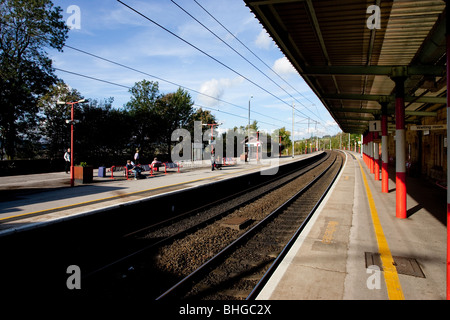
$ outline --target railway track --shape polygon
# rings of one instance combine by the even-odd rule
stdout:
[[[90,262],[88,267],[84,269],[90,270],[82,277],[87,278],[92,277],[133,257],[140,255],[153,248],[164,244],[186,235],[211,224],[218,220],[223,218],[242,207],[287,184],[318,166],[328,159],[330,155],[324,154],[325,155],[312,163],[307,162],[294,170],[289,171],[283,174],[231,194],[216,201],[210,202],[197,208],[168,217],[161,218],[157,222],[128,231],[124,234],[112,241],[114,244],[110,246],[113,250],[106,255],[110,258],[108,262]]]
[[[212,258],[161,295],[157,299],[175,297],[180,298],[222,300],[255,298],[265,282],[301,231],[303,226],[318,206],[340,170],[342,163],[342,159],[339,155],[335,155],[334,159],[328,159],[326,169],[288,200],[269,214]]]
[[[174,297],[188,297],[204,299],[241,299],[247,297],[255,288],[270,267],[280,257],[280,253],[287,249],[286,244],[317,204],[317,198],[321,197],[330,183],[322,180],[332,181],[339,170],[342,159],[336,152],[330,153],[319,162],[306,166],[294,174],[290,173],[275,182],[258,186],[222,201],[214,206],[209,205],[202,211],[190,212],[138,230],[126,235],[128,242],[140,248],[88,274],[84,292],[89,296],[114,297],[118,296],[131,299],[146,297],[150,299]],[[225,223],[230,218],[244,222],[235,230]],[[169,284],[176,284],[168,290]],[[313,199],[307,203],[303,199]],[[297,195],[299,189],[303,190]]]

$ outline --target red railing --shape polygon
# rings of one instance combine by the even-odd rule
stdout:
[[[153,164],[148,164],[149,168],[150,176],[153,176],[153,172],[159,170],[157,169],[163,165],[164,165],[165,170],[165,174],[167,174],[167,169],[173,168],[177,168],[177,171],[179,174],[181,165],[178,163],[158,163],[158,166],[154,166]],[[110,170],[111,174],[110,180],[111,179],[115,179],[114,176],[114,172],[116,168],[123,168],[125,172],[124,173],[125,176],[128,181],[129,179],[129,172],[130,170],[125,166],[111,166]]]
[[[167,168],[177,168],[178,174],[180,171],[180,164],[178,163],[166,163],[165,161],[164,165],[165,169],[165,174],[167,174]]]

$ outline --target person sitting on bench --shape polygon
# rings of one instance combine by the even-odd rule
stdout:
[[[161,166],[161,162],[157,160],[156,156],[151,164],[151,166],[155,169],[157,169],[154,171],[159,171],[159,167]]]
[[[127,170],[133,172],[134,174],[134,178],[136,181],[138,177],[140,178],[142,177],[141,173],[142,169],[134,164],[131,160],[127,160],[127,162],[126,166]]]

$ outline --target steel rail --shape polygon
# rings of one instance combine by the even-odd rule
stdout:
[[[195,209],[146,227],[140,229],[122,236],[124,238],[146,231],[172,223],[188,218],[197,212],[201,211],[240,196],[249,192],[251,192],[287,177],[292,174],[293,176],[274,188],[271,188],[263,192],[256,197],[238,204],[203,221],[183,230],[140,248],[91,271],[82,276],[82,280],[87,279],[116,265],[146,252],[146,251],[179,238],[185,235],[208,225],[223,217],[241,207],[266,195],[275,189],[285,185],[300,177],[300,176],[322,164],[329,159],[330,155],[329,154],[318,161],[304,165],[279,177],[258,184],[248,189],[241,191],[229,196],[205,205],[200,208]]]
[[[197,278],[204,274],[219,263],[238,246],[245,241],[277,216],[281,212],[318,181],[334,164],[336,162],[337,156],[330,165],[298,192],[269,214],[262,220],[228,245],[218,253],[195,270],[159,296],[155,300],[161,300],[172,296],[176,293],[183,290]],[[320,198],[322,199],[324,195]]]
[[[315,162],[306,164],[300,167],[290,171],[278,177],[274,177],[273,179],[266,181],[260,183],[247,189],[240,191],[223,198],[214,201],[206,204],[202,206],[191,210],[170,218],[139,229],[124,235],[121,237],[123,238],[135,235],[138,233],[165,226],[189,217],[196,213],[213,207],[222,203],[224,203],[243,195],[256,190],[270,184],[287,177],[290,175],[294,175],[298,173],[296,176],[288,180],[281,184],[282,185],[286,184],[293,180],[297,178],[301,175],[307,172],[299,172],[311,166],[310,170],[316,167],[328,159],[330,155],[329,154]],[[260,195],[264,195],[272,190],[268,190]]]
[[[295,233],[280,253],[260,280],[247,297],[246,300],[254,300],[261,291],[267,282],[270,278],[293,245],[299,236],[306,226],[310,219],[313,215],[328,193],[330,189],[336,180],[341,171],[344,162],[342,162],[338,171],[329,184],[319,200],[312,209],[307,216]]]

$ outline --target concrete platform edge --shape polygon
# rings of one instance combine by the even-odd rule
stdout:
[[[294,244],[288,252],[286,256],[283,260],[278,267],[276,272],[274,273],[256,299],[257,300],[269,300],[271,297],[277,285],[282,278],[285,274],[287,270],[293,259],[294,259],[304,243],[314,225],[319,218],[323,210],[327,204],[343,173],[348,160],[348,156],[344,151],[345,160],[341,171],[327,194],[317,209],[315,214],[311,218],[306,225],[303,231]]]

